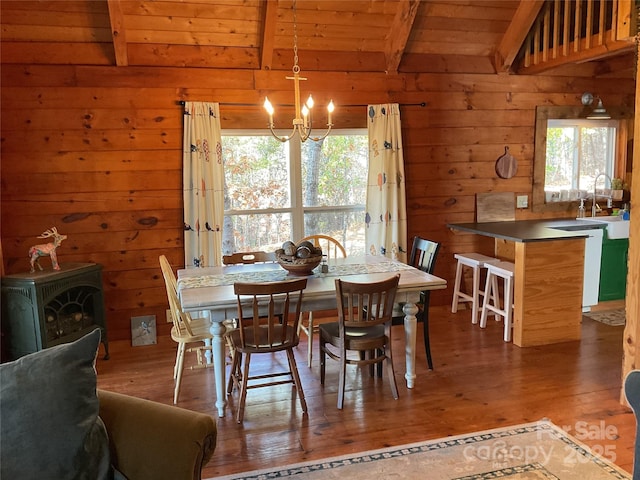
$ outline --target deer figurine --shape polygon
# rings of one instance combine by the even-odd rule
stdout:
[[[66,235],[59,234],[56,227],[52,227],[51,229],[42,233],[38,238],[48,238],[53,237],[53,242],[51,243],[36,245],[32,246],[29,250],[29,254],[31,267],[31,272],[35,272],[35,263],[41,271],[43,269],[39,262],[39,257],[44,256],[51,256],[52,265],[54,270],[61,270],[57,260],[56,250],[63,240],[67,239]]]

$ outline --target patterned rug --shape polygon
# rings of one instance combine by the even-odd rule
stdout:
[[[624,307],[619,309],[607,310],[603,311],[587,312],[583,313],[583,315],[591,319],[599,322],[605,324],[612,326],[620,326],[625,325],[626,320],[625,311]]]
[[[229,480],[260,480],[290,478],[297,480],[314,480],[337,479],[361,480],[378,479],[481,480],[496,479],[521,480],[594,480],[631,479],[630,475],[609,461],[615,459],[615,452],[603,444],[599,450],[607,453],[608,460],[601,457],[560,428],[543,419],[538,422],[491,430],[362,453],[324,459],[271,469],[260,470],[217,478]]]

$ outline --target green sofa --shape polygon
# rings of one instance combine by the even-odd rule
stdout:
[[[98,394],[100,405],[99,414],[107,430],[112,465],[128,479],[201,479],[201,469],[210,460],[216,445],[216,424],[214,419],[208,415],[176,407],[99,389]]]
[[[0,478],[15,480],[28,479],[85,480],[141,480],[162,479],[181,480],[200,479],[202,468],[212,456],[216,443],[216,421],[211,416],[160,403],[97,389],[95,362],[100,340],[100,328],[74,342],[45,349],[0,366]]]

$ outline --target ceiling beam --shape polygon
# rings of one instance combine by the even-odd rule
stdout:
[[[120,0],[107,0],[108,9],[115,56],[116,66],[128,66],[127,44],[126,39],[126,32],[124,24],[124,17],[121,6]]]
[[[413,26],[420,1],[418,0],[401,0],[389,32],[385,53],[386,63],[386,74],[394,74],[398,72],[398,68],[406,47],[407,42]]]
[[[544,3],[544,0],[521,0],[519,5],[497,49],[495,56],[495,62],[496,72],[505,72],[509,71],[514,60],[521,48],[538,14]]]
[[[264,1],[265,5],[263,23],[262,41],[260,67],[264,70],[270,70],[272,67],[275,36],[277,16],[278,0],[274,1]]]

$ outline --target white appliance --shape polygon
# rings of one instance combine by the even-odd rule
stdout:
[[[596,229],[581,230],[577,232],[589,236],[585,240],[585,254],[584,265],[583,288],[583,298],[582,307],[583,312],[587,312],[591,310],[591,306],[596,305],[598,301],[600,274],[603,236],[603,229],[598,228]]]

